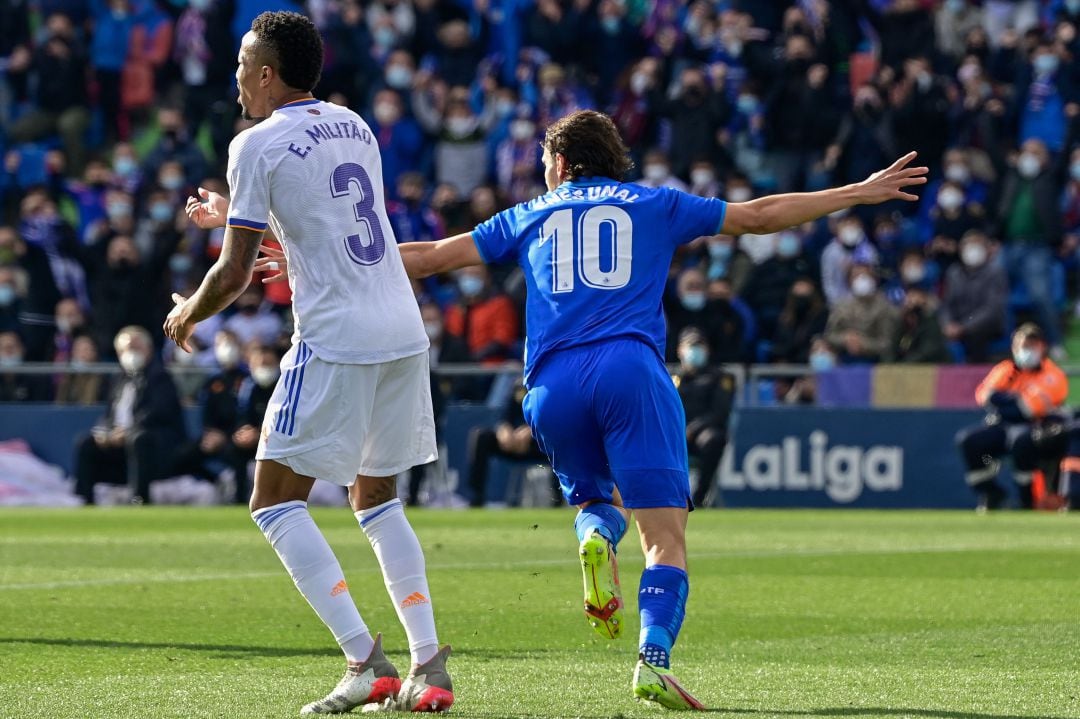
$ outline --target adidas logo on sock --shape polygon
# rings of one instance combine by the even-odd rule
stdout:
[[[330,597],[335,597],[341,594],[349,591],[346,581],[342,579],[333,587],[330,593]]]
[[[412,606],[429,603],[429,601],[421,592],[414,592],[403,600],[400,605],[402,609]]]

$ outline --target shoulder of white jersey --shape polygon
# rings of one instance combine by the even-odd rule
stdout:
[[[274,113],[268,118],[236,135],[230,143],[228,152],[230,164],[235,164],[239,161],[252,161],[255,157],[264,155],[274,142],[286,132],[293,124],[280,113]]]

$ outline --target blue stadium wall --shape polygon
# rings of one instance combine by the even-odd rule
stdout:
[[[734,418],[733,441],[726,455],[720,478],[723,505],[734,507],[810,507],[911,508],[970,508],[974,501],[963,480],[963,468],[952,440],[958,428],[982,420],[982,412],[967,410],[918,410],[795,408],[742,408]],[[36,453],[47,461],[71,470],[74,440],[102,415],[103,408],[59,408],[49,405],[8,405],[0,405],[0,439],[24,438]],[[483,406],[452,406],[447,409],[444,438],[450,466],[458,470],[462,485],[466,484],[466,448],[470,428],[495,422],[497,414]],[[493,473],[493,485],[502,488],[509,467],[498,466]],[[188,423],[193,433],[198,426],[198,410],[188,409]]]

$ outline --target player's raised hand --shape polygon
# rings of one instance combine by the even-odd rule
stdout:
[[[189,340],[195,329],[195,323],[185,320],[183,310],[188,299],[174,292],[171,297],[175,304],[174,308],[169,314],[164,322],[163,329],[167,337],[185,351],[191,354],[192,350],[189,344]]]
[[[915,201],[919,199],[917,195],[903,191],[908,187],[926,184],[928,168],[924,166],[916,167],[907,167],[917,156],[916,152],[912,151],[897,160],[890,166],[873,174],[857,185],[860,191],[860,204],[877,204],[896,199]]]
[[[199,187],[198,192],[199,197],[189,196],[185,208],[186,214],[195,225],[202,229],[212,229],[225,226],[228,212],[229,202],[226,198],[218,193]]]
[[[278,248],[263,244],[259,249],[262,256],[256,259],[253,272],[274,272],[261,280],[265,284],[282,282],[288,280],[287,267],[288,263],[284,251]]]

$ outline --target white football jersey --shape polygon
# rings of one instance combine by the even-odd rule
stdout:
[[[259,124],[239,134],[229,147],[228,180],[231,195],[228,226],[261,230],[269,227],[281,241],[286,253],[295,320],[294,344],[302,339],[321,360],[338,363],[367,364],[386,362],[424,352],[430,344],[386,214],[380,151],[367,123],[350,109],[311,99],[284,104]]]

